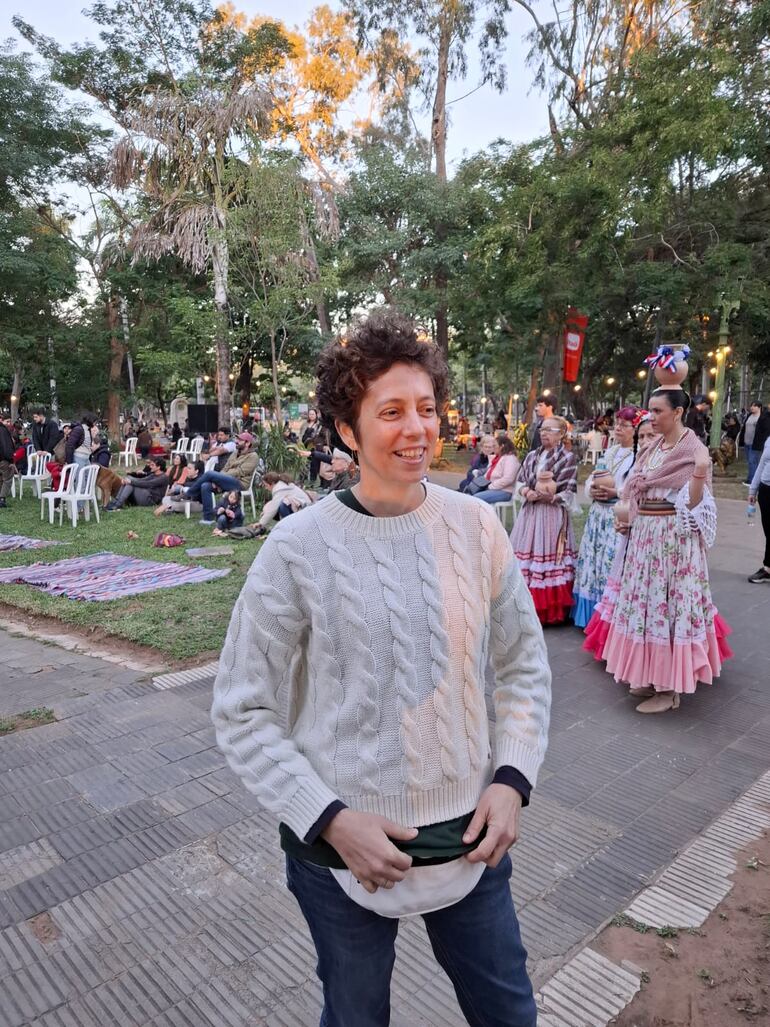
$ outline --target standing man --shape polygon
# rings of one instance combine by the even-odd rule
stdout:
[[[551,395],[544,395],[538,397],[535,407],[536,419],[530,447],[530,452],[541,447],[540,434],[540,427],[545,419],[554,417],[554,401]]]
[[[11,491],[12,479],[16,471],[13,459],[14,455],[14,447],[11,429],[12,423],[10,418],[2,418],[0,422],[0,508],[6,508],[7,504],[6,500]]]
[[[200,476],[193,484],[183,490],[183,495],[193,500],[202,502],[203,515],[199,523],[203,525],[211,525],[215,523],[213,500],[212,496],[215,488],[224,492],[245,490],[249,487],[253,473],[257,467],[259,459],[258,453],[253,450],[253,436],[244,431],[235,438],[236,452],[230,456],[221,471],[209,471]],[[222,434],[223,428],[217,434],[218,438]],[[211,455],[217,455],[214,449]]]
[[[57,422],[46,417],[45,409],[38,408],[33,414],[32,442],[37,452],[46,452],[53,454],[54,448],[63,436]]]
[[[711,402],[705,395],[698,395],[693,398],[693,405],[687,413],[684,420],[685,426],[692,429],[701,442],[708,445],[707,434],[708,429],[707,420],[707,415],[711,408]]]

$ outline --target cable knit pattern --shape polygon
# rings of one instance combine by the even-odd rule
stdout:
[[[449,639],[443,623],[444,619],[440,582],[435,569],[435,561],[428,537],[424,532],[415,537],[415,544],[418,555],[418,567],[422,583],[422,591],[426,604],[430,633],[431,671],[434,688],[433,702],[437,717],[436,729],[441,748],[441,763],[443,772],[448,779],[455,781],[459,777],[456,747],[453,728],[452,701],[452,690],[450,678]]]
[[[361,764],[360,774],[361,786],[364,791],[378,792],[381,774],[378,759],[378,734],[380,722],[380,713],[375,661],[371,648],[371,635],[365,619],[366,607],[359,578],[350,561],[350,555],[327,523],[321,522],[321,535],[326,545],[330,564],[335,574],[335,582],[343,603],[343,614],[347,622],[351,651],[350,655],[356,666],[362,692],[357,714],[359,728],[358,751]]]
[[[478,669],[480,662],[480,640],[482,624],[479,617],[478,588],[471,575],[467,557],[467,540],[454,511],[446,510],[444,519],[449,531],[449,540],[453,556],[453,562],[459,593],[462,599],[465,617],[465,651],[463,673],[464,684],[463,696],[469,756],[472,767],[476,770],[481,766],[483,757],[480,725],[485,713],[478,686]],[[482,583],[482,595],[485,588]]]
[[[221,749],[248,789],[301,838],[333,800],[413,826],[449,820],[473,810],[498,765],[513,765],[534,784],[546,747],[551,682],[541,629],[506,535],[493,510],[475,499],[428,484],[424,503],[412,513],[397,517],[366,517],[331,496],[278,523],[262,546],[235,606],[215,685],[212,715]],[[494,677],[493,701],[496,712],[494,760],[484,701],[486,654]]]
[[[410,785],[419,785],[422,781],[422,760],[419,731],[414,711],[417,704],[417,683],[414,665],[415,655],[414,644],[410,635],[410,621],[398,568],[390,553],[391,543],[370,541],[369,547],[375,559],[377,575],[382,586],[384,599],[388,610],[393,642],[392,650],[395,664],[395,686],[400,701],[401,739],[404,756],[405,776]]]
[[[328,778],[331,784],[335,779],[336,724],[343,697],[340,669],[329,634],[324,601],[314,577],[313,566],[295,546],[284,539],[277,542],[280,555],[288,567],[295,582],[306,596],[315,613],[313,626],[318,645],[312,667],[315,696],[313,707],[315,714],[313,726],[317,726],[322,742],[319,748],[321,759],[325,760]]]

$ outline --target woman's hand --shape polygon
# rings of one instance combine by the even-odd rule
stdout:
[[[522,803],[522,795],[508,784],[490,784],[482,795],[469,827],[463,837],[463,843],[468,844],[476,840],[485,824],[487,828],[486,836],[476,849],[466,855],[466,859],[472,863],[484,862],[491,867],[496,867],[511,846],[516,842],[518,835],[518,818]]]
[[[712,460],[709,451],[703,446],[702,450],[695,459],[695,464],[694,473],[700,476],[707,474],[712,465]]]
[[[378,815],[343,809],[332,820],[322,833],[322,837],[337,851],[348,868],[367,891],[373,894],[379,887],[392,888],[395,883],[404,879],[406,872],[412,865],[412,858],[395,847],[390,838],[409,842],[417,836],[417,829],[403,826]]]

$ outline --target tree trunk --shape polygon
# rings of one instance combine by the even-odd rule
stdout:
[[[276,348],[276,340],[275,331],[270,331],[271,355],[271,368],[274,393],[274,409],[278,425],[280,426],[282,422],[282,413],[280,393],[278,382],[278,364]]]
[[[216,359],[216,379],[219,421],[221,426],[228,426],[231,422],[230,354],[228,304],[228,279],[229,257],[227,243],[224,237],[224,214],[218,210],[217,215],[221,236],[214,243],[212,249],[212,259],[214,294],[214,303],[216,314],[216,337],[215,341]]]
[[[163,421],[164,426],[168,427],[168,421],[165,402],[160,383],[157,387],[157,395],[159,407]]]
[[[449,55],[452,36],[453,14],[445,12],[440,28],[438,46],[437,80],[432,113],[431,142],[435,158],[435,170],[437,179],[444,188],[447,181],[446,148],[447,131],[446,126],[446,94],[449,65]],[[444,357],[448,362],[449,324],[446,297],[448,277],[445,269],[439,268],[435,276],[435,283],[439,298],[435,314],[435,332],[436,342]],[[446,226],[439,222],[436,227],[436,241],[440,245],[446,235]],[[446,439],[449,434],[448,420],[444,413],[441,420],[441,436]]]
[[[126,360],[132,408],[132,414],[135,418],[137,414],[137,408],[135,392],[135,383],[133,363],[130,348],[130,336],[128,312],[128,305],[125,296],[120,296],[120,309],[123,337],[126,354]]]
[[[56,368],[54,356],[54,344],[52,336],[47,336],[47,344],[49,375],[50,397],[50,410],[52,419],[59,420],[59,411],[57,385],[56,378]]]
[[[21,363],[17,361],[14,364],[14,372],[12,390],[10,404],[10,414],[11,420],[15,422],[19,415],[23,375],[23,369]]]
[[[110,437],[114,440],[120,438],[120,388],[122,368],[126,350],[118,334],[118,308],[114,297],[110,296],[105,302],[105,312],[110,334],[110,350],[111,354],[107,400],[107,412],[108,430]]]
[[[248,353],[242,357],[239,369],[233,388],[234,394],[240,397],[240,402],[241,406],[246,403],[250,404],[254,360],[252,354]]]

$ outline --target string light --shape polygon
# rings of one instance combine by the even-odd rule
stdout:
[[[578,384],[574,386],[574,390],[576,393],[581,391],[582,390],[582,386],[579,384]]]
[[[645,379],[647,376],[647,372],[643,370],[641,370],[637,372],[637,376],[641,381],[641,379]]]

